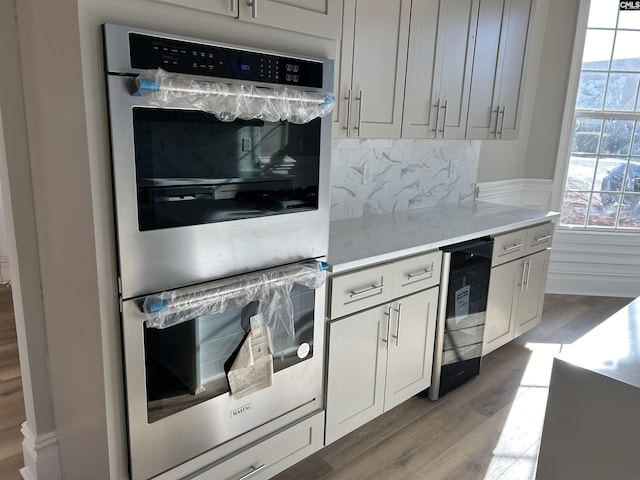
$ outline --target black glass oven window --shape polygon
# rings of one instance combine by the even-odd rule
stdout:
[[[210,223],[317,209],[320,153],[320,118],[303,125],[286,122],[265,122],[260,120],[224,122],[205,112],[189,110],[141,108],[133,109],[134,134],[139,227],[140,231]]]
[[[250,329],[250,317],[256,314],[259,306],[255,301],[242,308],[232,308],[223,313],[204,316],[164,329],[144,328],[146,382],[148,419],[150,423],[230,391],[225,372],[233,361],[235,353]],[[315,290],[294,283],[291,293],[294,316],[295,335],[291,343],[273,354],[274,373],[290,367],[313,357],[313,341]]]

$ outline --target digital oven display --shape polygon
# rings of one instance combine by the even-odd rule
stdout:
[[[323,67],[322,63],[308,60],[234,49],[230,48],[182,41],[134,33],[129,33],[131,67],[141,69],[154,69],[158,68],[175,73],[212,76],[223,78],[318,88],[322,88]]]

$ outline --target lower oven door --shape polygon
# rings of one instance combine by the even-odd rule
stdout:
[[[241,347],[250,336],[252,320],[270,310],[282,308],[281,289],[266,288],[258,300],[246,297],[246,274],[235,288],[233,279],[223,282],[224,289],[237,293],[226,297],[224,312],[214,313],[199,311],[195,316],[186,315],[165,328],[154,328],[143,308],[144,298],[130,299],[123,304],[123,331],[131,477],[135,480],[155,476],[221,444],[259,427],[263,429],[271,421],[286,414],[294,420],[322,408],[322,372],[324,344],[323,328],[325,288],[324,282],[318,287],[293,283],[287,294],[293,332],[287,336],[271,322],[273,372],[271,385],[242,396],[230,391],[227,375]],[[198,286],[191,289],[197,298],[206,288]],[[176,298],[173,293],[166,298]]]

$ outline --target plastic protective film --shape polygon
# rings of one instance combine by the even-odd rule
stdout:
[[[221,121],[247,120],[256,119],[273,122],[286,121],[298,124],[307,123],[316,118],[325,116],[331,112],[335,103],[335,98],[332,93],[308,92],[285,87],[277,88],[269,88],[195,80],[190,77],[167,72],[161,69],[145,71],[135,79],[139,90],[135,94],[147,96],[151,103],[160,106],[164,106],[196,108],[214,115]]]
[[[326,273],[322,262],[306,262],[238,276],[223,280],[208,283],[198,288],[191,288],[185,291],[175,290],[147,296],[144,300],[143,307],[149,327],[163,329],[201,316],[222,313],[231,308],[242,308],[254,301],[259,301],[258,313],[261,314],[263,323],[270,328],[274,349],[277,351],[290,345],[294,338],[295,333],[292,302],[290,294],[294,282],[314,290],[319,287],[326,281]]]

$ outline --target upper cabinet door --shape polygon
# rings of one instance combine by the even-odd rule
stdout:
[[[517,137],[519,122],[519,116],[523,90],[526,45],[530,30],[531,0],[482,0],[479,12],[475,59],[472,79],[467,132],[467,138],[476,139],[512,139]]]
[[[501,35],[499,65],[500,70],[499,111],[499,122],[497,137],[503,139],[512,139],[517,138],[524,86],[526,63],[526,47],[531,29],[531,20],[532,0],[511,0],[508,13],[508,21],[503,21],[503,35]]]
[[[439,111],[438,98],[432,99],[433,90],[439,81],[435,77],[436,44],[438,29],[438,14],[440,6],[440,0],[413,0],[408,55],[402,134],[402,138],[436,138],[436,121]]]
[[[334,131],[337,136],[372,138],[400,138],[401,128],[410,12],[411,0],[346,0],[344,7],[344,32],[342,44],[340,89],[338,95],[341,105],[335,115],[339,122]]]
[[[238,2],[241,0],[154,0],[160,2],[172,4],[223,15],[234,17],[238,17]]]
[[[465,138],[470,83],[473,61],[478,5],[478,0],[414,0],[412,8],[404,119],[402,136],[406,138],[447,138],[458,139]]]
[[[239,2],[239,15],[241,19],[261,24],[305,33],[317,36],[336,39],[340,38],[342,11],[342,0],[234,0]]]
[[[161,2],[183,6],[217,14],[235,17],[241,20],[254,23],[308,34],[316,36],[334,39],[340,38],[342,13],[342,0],[154,0]]]

